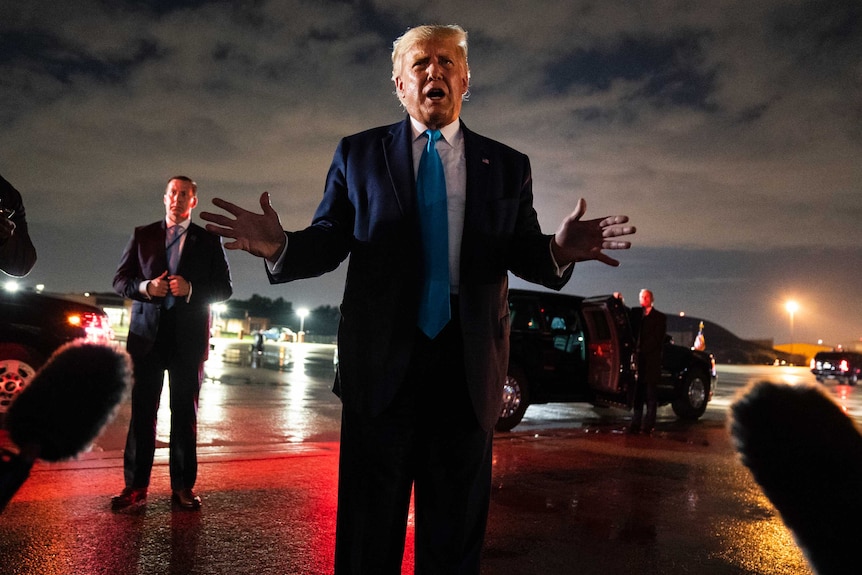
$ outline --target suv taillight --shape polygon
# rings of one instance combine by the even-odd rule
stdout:
[[[849,371],[849,365],[847,360],[846,359],[842,359],[839,365],[839,369],[840,371],[845,373]]]
[[[106,316],[91,312],[85,312],[83,313],[72,313],[67,315],[67,322],[72,326],[82,328],[85,333],[84,339],[89,342],[96,343],[106,343],[113,340],[113,331],[110,327]]]

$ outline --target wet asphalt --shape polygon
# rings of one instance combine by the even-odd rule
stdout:
[[[555,431],[500,433],[495,438],[492,502],[482,568],[482,575],[624,574],[811,574],[787,529],[734,454],[722,420],[706,420],[686,426],[666,418],[652,437],[626,435],[621,421]],[[108,501],[121,485],[122,455],[120,451],[88,452],[75,461],[55,464],[38,463],[27,481],[0,517],[0,574],[21,575],[332,574],[336,495],[338,443],[329,441],[261,447],[237,446],[201,447],[198,491],[204,499],[200,512],[182,511],[171,507],[165,454],[159,449],[147,506],[130,513],[111,513]],[[406,545],[403,573],[413,573],[412,545]]]

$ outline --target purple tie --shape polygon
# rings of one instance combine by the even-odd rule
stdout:
[[[183,230],[182,226],[174,225],[167,228],[166,239],[166,251],[169,275],[173,275],[176,273],[180,254],[180,240]],[[170,292],[165,296],[164,303],[164,307],[168,309],[172,308],[175,302],[174,296]]]

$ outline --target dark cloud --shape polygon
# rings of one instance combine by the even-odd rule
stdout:
[[[393,40],[413,24],[438,21],[462,23],[470,34],[471,96],[461,115],[470,128],[518,148],[531,157],[537,210],[544,228],[552,231],[581,195],[588,200],[588,217],[627,212],[639,227],[634,250],[623,255],[620,269],[585,263],[569,289],[585,294],[656,286],[668,308],[696,309],[744,335],[777,337],[784,325],[782,313],[756,313],[764,298],[793,282],[808,290],[813,308],[819,287],[846,315],[820,319],[825,338],[859,338],[861,289],[845,275],[802,277],[835,249],[841,266],[858,264],[862,139],[859,58],[862,48],[859,1],[718,0],[706,3],[645,3],[544,0],[520,3],[401,0],[204,2],[79,0],[69,3],[31,0],[0,4],[0,172],[24,192],[41,259],[29,281],[45,283],[49,289],[81,291],[107,285],[131,227],[159,218],[165,178],[183,172],[198,180],[204,206],[216,195],[253,208],[263,190],[269,190],[286,228],[306,226],[321,195],[325,175],[338,139],[348,134],[404,116],[392,89],[390,53]],[[339,302],[341,273],[317,280],[270,288],[254,258],[231,252],[238,298],[256,293],[304,299],[307,305]],[[106,239],[95,246],[89,238],[95,226]]]
[[[574,87],[589,90],[608,91],[617,80],[635,83],[637,87],[630,93],[629,98],[644,98],[656,105],[678,105],[709,109],[715,74],[713,70],[705,69],[701,45],[703,38],[694,32],[671,38],[643,38],[623,37],[612,45],[578,50],[550,64],[545,72],[547,88],[558,93],[565,92]]]

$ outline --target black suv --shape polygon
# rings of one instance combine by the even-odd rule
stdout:
[[[82,338],[92,342],[108,343],[114,340],[108,317],[102,309],[82,303],[30,291],[8,291],[0,288],[0,416],[5,413],[16,396],[29,382],[51,353],[66,342]]]
[[[823,383],[827,380],[833,379],[845,385],[856,385],[862,375],[862,353],[837,351],[818,352],[811,361],[810,369],[818,382]]]
[[[584,297],[561,294],[512,289],[509,293],[511,354],[504,392],[504,407],[495,429],[501,431],[511,430],[520,422],[528,406],[535,403],[585,401],[596,405],[632,408],[636,370],[633,359],[634,342],[629,321],[629,310],[620,299],[612,296]],[[713,393],[716,380],[715,364],[713,355],[673,344],[668,337],[663,354],[662,381],[658,389],[660,405],[670,404],[678,418],[695,421],[702,416]]]

